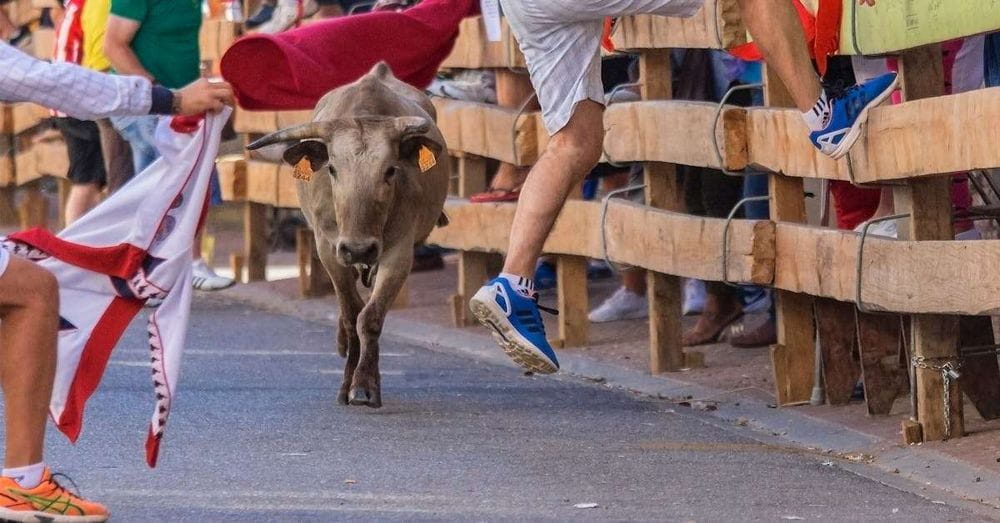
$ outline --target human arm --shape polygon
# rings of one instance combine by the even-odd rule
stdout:
[[[179,105],[179,114],[196,114],[220,109],[222,104],[232,104],[232,90],[228,83],[201,79],[178,91],[179,103],[174,102],[176,94],[168,89],[154,85],[146,78],[135,76],[116,76],[88,70],[73,64],[63,62],[51,63],[38,60],[6,44],[0,44],[0,100],[10,102],[32,102],[62,112],[79,119],[97,119],[114,116],[154,114],[171,114],[174,105]]]
[[[104,45],[104,52],[117,73],[124,75],[132,75],[141,76],[151,81],[155,80],[141,63],[131,47],[131,43],[140,26],[140,21],[112,14],[108,18],[106,29]]]

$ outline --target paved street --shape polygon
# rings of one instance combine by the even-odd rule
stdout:
[[[74,448],[52,432],[49,461],[76,480],[84,494],[109,504],[117,521],[311,521],[389,519],[557,520],[584,519],[643,520],[867,520],[888,518],[934,521],[979,518],[952,507],[940,505],[822,463],[829,458],[766,446],[716,426],[688,410],[567,379],[524,377],[520,372],[400,344],[383,344],[383,410],[343,407],[334,402],[343,362],[333,353],[333,328],[201,297],[196,303],[182,380],[157,470],[147,470],[142,459],[145,427],[153,405],[143,322],[136,321],[116,352],[101,389],[91,401],[81,442]],[[597,503],[597,509],[573,508],[580,503]]]

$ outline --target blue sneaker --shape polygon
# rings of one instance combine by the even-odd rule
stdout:
[[[815,147],[835,160],[846,155],[860,137],[862,129],[867,120],[869,110],[881,104],[895,90],[897,83],[897,73],[888,73],[838,93],[830,95],[831,115],[826,127],[819,131],[811,132],[810,137]]]
[[[550,374],[558,371],[559,365],[555,353],[547,341],[544,328],[536,298],[526,298],[514,290],[504,278],[496,278],[487,283],[472,298],[470,302],[471,311],[482,324],[493,331],[494,337],[508,356],[522,368],[540,374]]]

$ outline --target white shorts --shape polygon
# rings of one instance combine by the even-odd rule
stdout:
[[[704,5],[704,0],[500,0],[506,17],[525,57],[528,69],[542,109],[544,122],[549,133],[554,134],[567,124],[577,103],[586,99],[605,104],[605,96],[601,73],[600,41],[603,33],[603,21],[605,17],[617,17],[640,14],[652,14],[676,17],[691,17]]]
[[[10,262],[10,253],[4,248],[0,245],[0,277],[3,276]]]

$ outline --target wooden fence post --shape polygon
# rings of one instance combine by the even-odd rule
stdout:
[[[950,191],[952,180],[950,175],[908,181],[908,185],[894,189],[896,213],[909,213],[908,227],[898,227],[912,240],[954,240],[954,234]],[[964,432],[963,402],[958,380],[952,379],[946,392],[941,370],[918,365],[914,373],[916,378],[917,416],[924,442],[963,436]],[[958,357],[959,329],[959,318],[955,316],[931,315],[912,315],[911,353],[914,358],[919,358],[934,366],[954,360]],[[904,52],[900,58],[900,74],[904,99],[909,101],[946,94],[941,45],[935,44]],[[904,431],[913,431],[913,427],[904,422]],[[946,406],[945,397],[950,400]]]
[[[777,327],[777,343],[772,349],[771,355],[776,387],[777,404],[782,405],[802,404],[809,401],[813,384],[814,364],[814,352],[813,297],[779,290],[774,293]],[[803,180],[773,173],[770,177],[770,212],[772,221],[800,223],[806,222]],[[788,107],[794,105],[785,87],[773,72],[765,66],[765,104],[774,107]]]
[[[255,202],[247,201],[244,204],[244,248],[247,271],[247,283],[266,280],[267,258],[269,249],[267,227],[269,206]]]
[[[647,295],[649,304],[650,370],[653,374],[679,370],[685,366],[685,355],[681,342],[682,332],[681,315],[682,291],[679,277],[647,271]],[[674,211],[683,211],[682,198],[675,165],[656,162],[646,162],[644,166],[645,199],[647,206]],[[642,100],[672,99],[672,69],[669,49],[652,49],[643,51],[640,56],[640,87]]]
[[[458,327],[463,327],[475,324],[475,319],[471,314],[468,307],[468,301],[475,292],[484,284],[488,277],[489,253],[467,251],[459,252],[458,268],[458,293],[452,296],[452,302],[453,324]],[[467,198],[473,194],[484,191],[487,186],[486,159],[463,155],[457,159],[458,173],[458,197]]]

